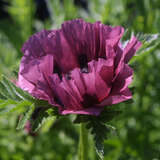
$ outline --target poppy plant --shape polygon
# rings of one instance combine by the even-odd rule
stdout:
[[[18,84],[19,87],[27,91],[36,98],[46,100],[51,104],[59,109],[60,114],[80,114],[99,115],[105,106],[107,106],[125,101],[132,98],[132,95],[128,88],[128,87],[132,81],[133,71],[127,63],[139,48],[142,44],[133,36],[124,48],[122,46],[120,40],[125,30],[120,26],[113,27],[105,25],[99,22],[95,22],[94,24],[86,22],[80,18],[75,20],[67,21],[62,24],[61,29],[53,30],[44,30],[31,36],[27,42],[23,46],[22,51],[24,54],[21,61],[19,73]]]

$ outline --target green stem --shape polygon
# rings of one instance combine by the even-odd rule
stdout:
[[[86,124],[82,123],[80,125],[80,134],[79,143],[79,147],[78,160],[88,160],[88,132],[86,128],[85,129],[85,125]]]

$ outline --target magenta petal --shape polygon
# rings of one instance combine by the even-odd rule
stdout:
[[[62,31],[60,30],[58,30],[56,31],[54,36],[49,38],[50,41],[49,45],[50,43],[48,50],[48,52],[54,56],[55,63],[56,63],[63,73],[65,73],[73,69],[74,68],[79,66],[78,62],[78,58],[74,55],[74,50],[73,52],[72,46],[71,46],[69,41],[67,41]]]
[[[64,115],[69,114],[78,114],[93,115],[97,116],[102,112],[103,108],[104,107],[95,107],[93,108],[89,108],[81,110],[63,110],[61,111],[60,109],[60,113]]]
[[[123,36],[124,30],[122,27],[118,26],[113,28],[112,28],[108,36],[108,37],[105,42],[106,42],[106,45],[111,45],[109,46],[115,47],[115,45],[118,45],[120,38]]]
[[[28,59],[34,57],[36,58],[39,57],[46,55],[47,53],[44,52],[44,50],[46,46],[45,46],[49,33],[53,32],[51,31],[42,30],[41,32],[37,33],[30,37],[28,41],[23,45],[22,51],[27,58]]]
[[[81,73],[79,69],[76,69],[71,72],[71,76],[74,80],[75,84],[77,87],[82,97],[87,94],[88,95],[95,96],[99,99],[96,99],[100,101],[104,98],[109,94],[111,88],[111,84],[113,76],[113,60],[109,59],[107,61],[103,59],[99,59],[98,61],[94,61],[94,60],[88,63],[88,68],[90,72],[86,74],[87,73]]]
[[[112,93],[119,91],[120,92],[127,88],[131,83],[133,78],[133,71],[126,63],[123,68],[122,67],[120,72],[114,81],[112,88]]]
[[[119,75],[117,77],[113,84],[112,89],[112,91],[111,91],[109,96],[100,104],[100,106],[109,105],[119,103],[123,101],[125,101],[132,98],[131,92],[129,91],[128,87],[132,81],[133,74],[133,70],[126,64],[125,64]]]
[[[46,93],[47,91],[46,90],[44,91],[39,89],[34,85],[32,84],[21,75],[19,75],[19,80],[18,78],[17,86],[31,94],[33,94],[31,95],[37,98],[50,101],[50,99],[48,95]]]
[[[99,106],[105,107],[104,106],[116,104],[130,99],[132,98],[132,95],[128,88],[127,88],[121,92],[118,92],[113,94],[111,93]]]
[[[86,22],[81,19],[77,19],[77,20],[68,21],[63,24],[62,27],[62,33],[68,43],[69,43],[73,53],[77,56],[78,56],[81,54],[86,54],[88,59],[88,61],[90,61],[98,57],[105,57],[105,48],[106,42],[107,40],[108,44],[113,46],[118,43],[123,34],[124,30],[123,28],[119,26],[112,28],[111,26],[107,26],[102,24],[99,22],[97,22],[93,24]]]
[[[77,19],[75,20],[65,22],[62,26],[62,30],[63,34],[70,45],[74,54],[74,55],[78,56],[82,54],[86,54],[86,55],[89,61],[90,60],[94,58],[96,53],[96,44],[97,46],[96,40],[98,35],[97,34],[95,31],[95,29],[94,24],[88,23],[84,21],[81,19]]]
[[[48,75],[51,74],[52,74],[53,68],[53,58],[51,55],[47,55],[42,57],[28,61],[27,60],[25,56],[23,57],[21,62],[19,75],[18,86],[22,88],[27,88],[24,90],[26,90],[34,96],[41,99],[49,100],[52,95],[52,92],[49,86],[48,81]]]
[[[69,91],[72,89],[68,90],[68,88],[63,81],[59,81],[58,79],[59,79],[57,75],[58,74],[53,74],[55,75],[50,76],[50,83],[52,88],[54,92],[54,94],[56,98],[58,103],[65,108],[66,107],[74,109],[75,107],[77,108],[81,108],[81,106],[76,99],[76,98],[73,94],[74,92]]]
[[[110,90],[110,84],[112,80],[113,76],[113,61],[109,61],[111,60],[109,58],[107,61],[103,59],[99,59],[97,63],[97,61],[92,61],[88,64],[91,71],[91,73],[84,75],[84,80],[86,84],[87,88],[87,90],[86,92],[91,95],[95,94],[99,100],[99,101],[109,94]]]
[[[21,68],[20,74],[31,83],[33,84],[37,84],[39,80],[40,81],[44,81],[44,74],[46,77],[50,74],[52,74],[53,70],[53,56],[51,55],[46,55],[48,56],[44,56],[36,59],[31,60],[28,62],[26,58],[25,59],[25,55],[22,59],[20,68]]]
[[[35,87],[35,86],[28,81],[21,75],[19,73],[19,77],[17,82],[17,86],[18,86],[22,89],[30,93],[32,93]]]
[[[124,32],[124,28],[120,26],[115,26],[117,27],[114,27],[111,31],[109,35],[109,37],[113,39],[114,38],[116,37],[121,38]]]
[[[141,47],[142,43],[138,41],[136,37],[132,37],[132,38],[128,43],[124,49],[124,54],[123,52],[124,58],[124,62],[126,63],[130,62],[129,61],[139,48]]]
[[[111,83],[113,76],[113,60],[111,59],[106,60],[102,59],[97,60],[99,61],[91,61],[88,65],[89,73],[81,73],[80,69],[77,68],[73,70],[70,74],[70,78],[64,77],[63,75],[62,80],[63,81],[55,80],[59,77],[55,74],[50,77],[52,81],[50,83],[52,86],[53,91],[54,89],[54,93],[61,103],[62,101],[63,103],[61,109],[61,113],[64,114],[72,113],[95,114],[93,115],[98,114],[100,113],[102,109],[101,107],[96,108],[94,106],[94,111],[93,109],[94,103],[99,103],[106,97],[107,97],[110,91],[111,87]]]
[[[108,45],[113,47],[118,44],[119,41],[123,34],[124,30],[122,27],[118,26],[113,28],[109,26],[104,25],[100,23],[99,24],[99,29],[98,27],[99,37],[98,35],[99,39],[97,42],[98,45],[99,43],[98,49],[100,50],[96,52],[98,52],[98,57],[104,57],[108,55],[106,55],[104,56],[106,48],[106,44],[108,47]]]

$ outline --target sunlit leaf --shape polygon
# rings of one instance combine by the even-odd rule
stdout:
[[[34,104],[30,105],[32,106],[29,106],[27,111],[22,115],[21,116],[19,119],[18,126],[17,124],[17,129],[23,129],[24,128],[26,123],[30,118],[32,114],[33,113],[35,108]]]
[[[121,41],[122,41],[122,46],[125,47],[128,42],[128,41],[133,35],[142,43],[142,45],[138,51],[136,52],[135,56],[133,56],[130,62],[131,63],[137,60],[137,59],[141,59],[141,57],[143,57],[147,54],[152,52],[153,50],[157,48],[157,47],[160,43],[160,35],[159,33],[155,34],[147,34],[139,33],[136,35],[135,36],[134,33],[131,29],[127,29],[124,34]]]
[[[33,97],[26,92],[16,86],[14,83],[10,82],[10,80],[4,76],[3,75],[2,80],[0,83],[0,90],[2,95],[6,96],[6,98],[8,98],[19,101],[20,100],[22,100],[35,101]]]
[[[34,113],[36,114],[34,120],[33,118],[31,122],[32,128],[32,130],[35,132],[39,130],[42,126],[43,124],[50,120],[51,120],[51,121],[55,119],[55,114],[54,116],[47,112],[48,109],[44,108],[41,108],[39,112],[38,113]]]

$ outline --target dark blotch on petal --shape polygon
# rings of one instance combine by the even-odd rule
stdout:
[[[68,74],[65,74],[65,78],[68,80],[71,80],[71,76],[70,73],[66,73]]]
[[[78,57],[80,68],[83,68],[87,66],[88,58],[87,60],[87,55],[86,54],[82,54]]]
[[[57,64],[55,64],[53,69],[53,73],[57,73],[60,79],[62,80],[62,72],[60,68]]]
[[[61,106],[65,107],[64,106],[64,105],[60,99],[56,96],[54,96],[54,101]]]
[[[95,106],[94,105],[99,103],[97,96],[95,95],[84,94],[83,96],[83,100],[82,104],[84,108],[87,108]]]
[[[81,70],[82,73],[88,73],[88,62],[87,55],[85,54],[81,54],[78,58],[79,63]]]

